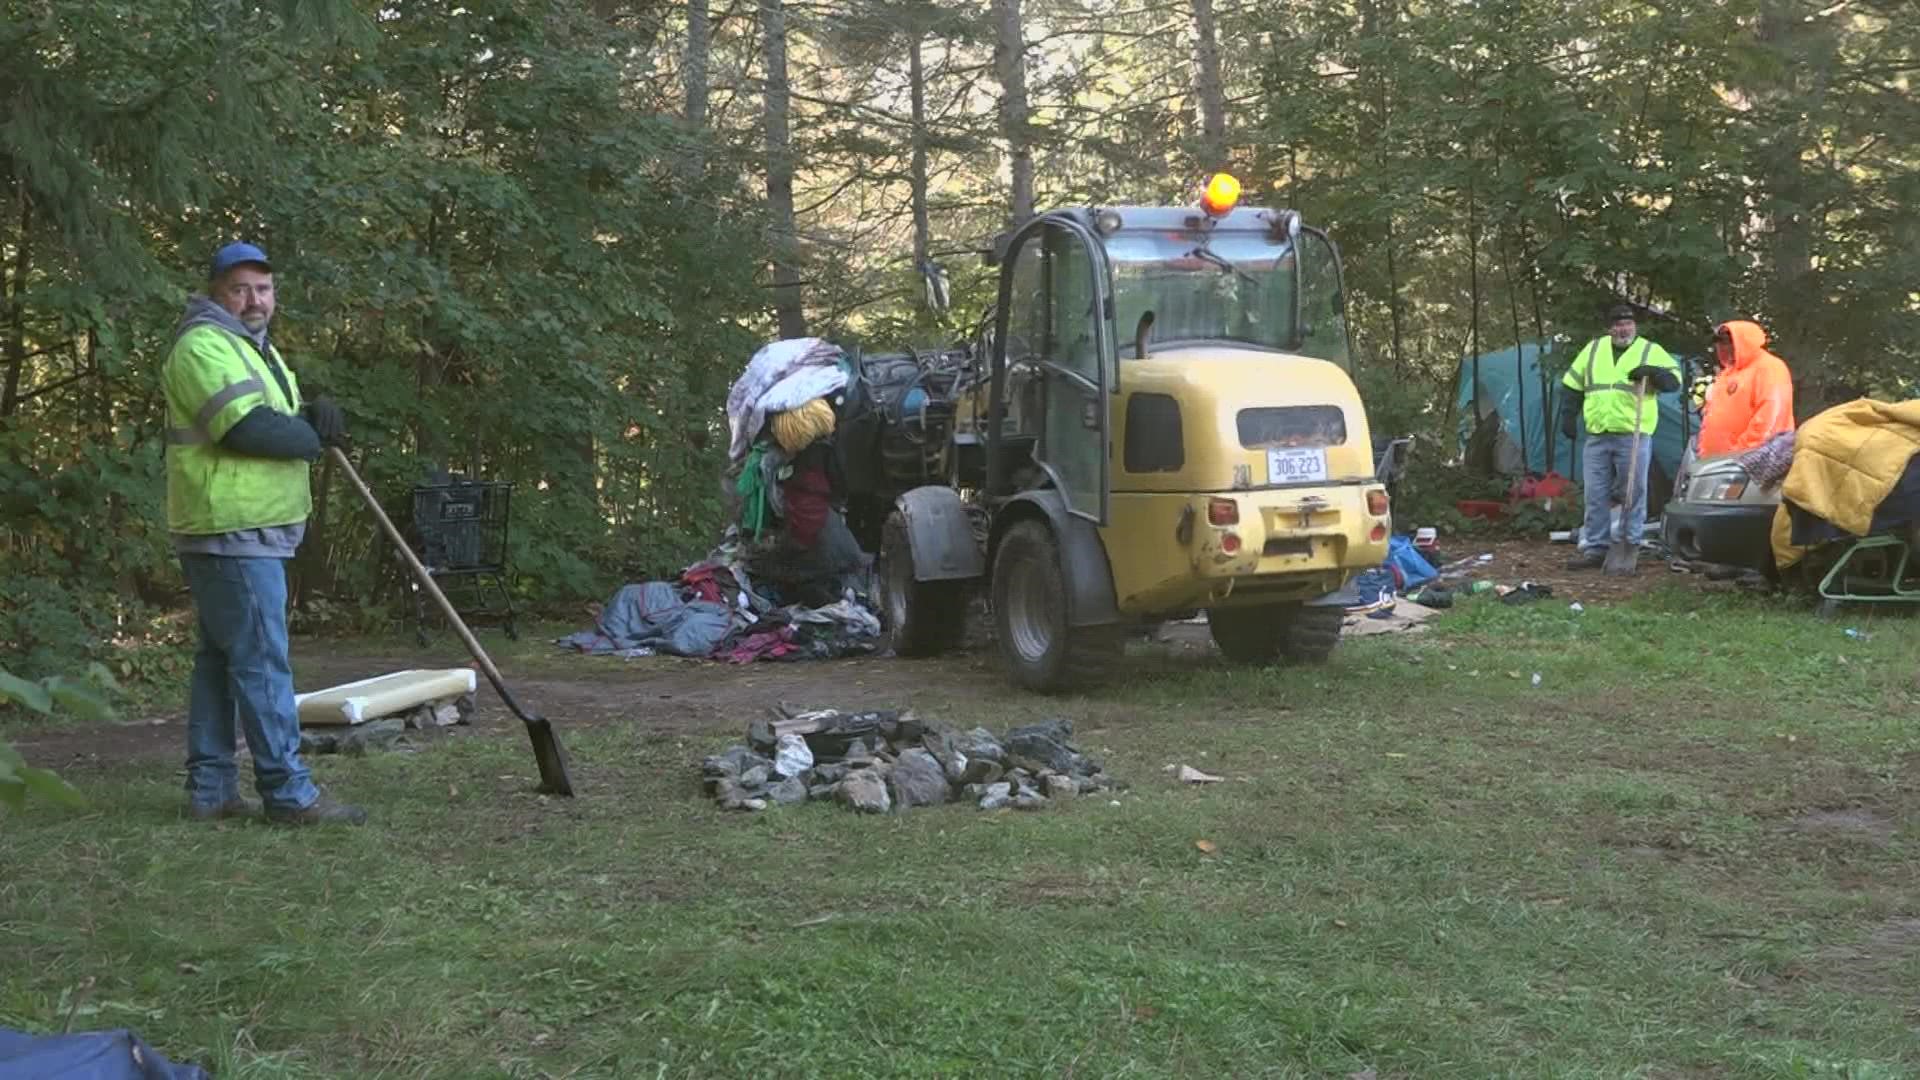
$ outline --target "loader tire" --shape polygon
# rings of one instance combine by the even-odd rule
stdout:
[[[1122,634],[1112,627],[1076,627],[1072,625],[1072,601],[1062,566],[1059,545],[1047,523],[1029,519],[1011,525],[995,552],[992,571],[992,598],[997,642],[1010,680],[1022,688],[1041,693],[1054,693],[1089,684],[1112,672],[1123,645]]]
[[[967,600],[965,581],[917,581],[905,518],[897,510],[889,515],[883,528],[877,576],[882,618],[894,653],[909,657],[931,657],[950,651],[960,643],[964,631]]]
[[[1282,655],[1290,662],[1302,664],[1321,664],[1329,660],[1340,639],[1344,620],[1344,612],[1338,608],[1300,606],[1286,623],[1286,631],[1281,646]]]

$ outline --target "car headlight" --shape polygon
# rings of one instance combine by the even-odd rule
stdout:
[[[1748,480],[1744,477],[1736,478],[1721,478],[1710,481],[1705,498],[1714,501],[1731,501],[1741,498],[1747,486]]]

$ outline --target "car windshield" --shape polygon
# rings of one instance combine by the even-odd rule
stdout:
[[[1294,323],[1294,252],[1291,243],[1251,231],[1217,233],[1203,244],[1195,234],[1176,232],[1121,232],[1105,240],[1113,274],[1116,323],[1122,357],[1131,358],[1138,323],[1147,312],[1153,315],[1148,346],[1173,343],[1228,342],[1279,351],[1298,347]]]

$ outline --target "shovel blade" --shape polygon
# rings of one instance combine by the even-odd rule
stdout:
[[[565,753],[549,721],[542,717],[525,718],[525,726],[536,758],[540,779],[539,792],[571,798],[575,793]]]
[[[1621,539],[1610,544],[1602,569],[1606,575],[1625,576],[1634,574],[1637,569],[1638,550],[1636,546]]]

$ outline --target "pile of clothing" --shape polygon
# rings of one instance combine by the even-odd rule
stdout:
[[[762,659],[820,659],[875,652],[882,628],[870,608],[872,561],[854,538],[843,516],[845,480],[834,437],[853,367],[841,348],[815,337],[774,342],[758,350],[727,395],[730,434],[727,485],[735,500],[735,519],[718,548],[672,581],[625,585],[600,612],[594,628],[560,640],[563,646],[601,655],[642,656],[663,653],[744,663]]]

